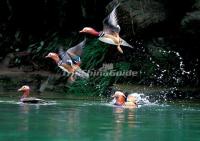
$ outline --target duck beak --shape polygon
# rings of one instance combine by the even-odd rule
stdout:
[[[21,88],[17,90],[19,91],[18,92],[22,91],[24,89]]]
[[[79,32],[79,33],[83,33],[85,31],[82,30],[80,31]]]
[[[114,95],[110,96],[113,98],[116,97],[115,93]]]
[[[45,58],[49,58],[51,56],[47,55],[46,54]]]

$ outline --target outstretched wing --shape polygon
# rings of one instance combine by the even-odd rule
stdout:
[[[64,63],[72,65],[72,60],[68,53],[63,50],[63,48],[59,48],[59,54],[62,60],[62,63]]]
[[[81,63],[81,59],[80,58],[83,53],[83,48],[85,47],[86,39],[85,37],[84,40],[75,46],[70,48],[67,50],[67,54],[71,57],[72,61],[76,64],[80,64]]]
[[[86,39],[85,37],[84,40],[75,46],[68,49],[67,52],[71,57],[75,56],[79,56],[80,58],[81,54],[82,56],[84,45],[85,47]]]
[[[118,25],[118,21],[116,13],[116,9],[119,5],[119,4],[116,6],[115,7],[112,11],[103,21],[103,32],[110,34],[113,34],[111,33],[115,32],[119,33],[120,31],[120,26]]]

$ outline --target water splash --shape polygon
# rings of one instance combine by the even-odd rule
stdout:
[[[181,72],[182,75],[189,74],[192,72],[190,71],[186,71],[185,69],[185,65],[183,61],[183,59],[180,54],[179,52],[173,51],[167,51],[159,50],[160,52],[165,53],[171,54],[171,53],[175,54],[176,58],[177,56],[179,60],[179,68]]]
[[[179,67],[177,68],[172,68],[171,76],[169,79],[169,71],[166,70],[168,69],[164,69],[150,56],[149,58],[150,62],[156,67],[155,70],[156,72],[153,74],[152,75],[155,79],[156,77],[156,81],[160,83],[164,83],[165,80],[163,79],[166,77],[168,77],[166,82],[170,81],[168,80],[175,80],[173,81],[177,83],[177,84],[181,84],[179,83],[184,82],[182,80],[187,77],[188,78],[192,76],[190,75],[195,76],[196,73],[195,72],[196,70],[195,69],[188,71],[186,71],[184,61],[179,52],[175,51],[168,50],[170,51],[162,50],[160,48],[159,52],[165,55],[169,55],[173,54],[174,56],[178,58],[179,63]]]
[[[144,94],[145,93],[132,93],[130,94],[129,95],[129,96],[133,96],[136,97],[136,103],[138,104],[138,108],[139,107],[146,105],[146,106],[149,105],[147,106],[154,105],[158,105],[158,101],[157,100],[153,101],[150,101],[150,97],[149,96]],[[116,101],[116,99],[112,99],[112,101],[108,104],[114,105],[114,104]]]
[[[152,105],[156,104],[156,100],[155,102],[150,102],[150,100],[149,96],[148,96],[143,93],[132,93],[128,95],[130,95],[136,97],[137,100],[136,101],[137,104],[141,106],[142,105]]]

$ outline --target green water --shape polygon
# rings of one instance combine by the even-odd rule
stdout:
[[[61,101],[48,105],[32,105],[20,104],[15,101],[4,100],[0,99],[0,141],[187,141],[198,141],[200,138],[200,104],[186,104],[180,103],[164,105],[152,105],[142,106],[137,109],[125,109],[117,107],[114,107],[108,104],[102,102],[69,100]]]

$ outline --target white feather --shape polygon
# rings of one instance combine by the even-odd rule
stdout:
[[[112,39],[103,37],[99,37],[98,39],[103,42],[106,43],[114,45],[116,45],[116,44]]]
[[[69,71],[62,66],[59,65],[58,67],[60,68],[65,72],[69,73]]]

